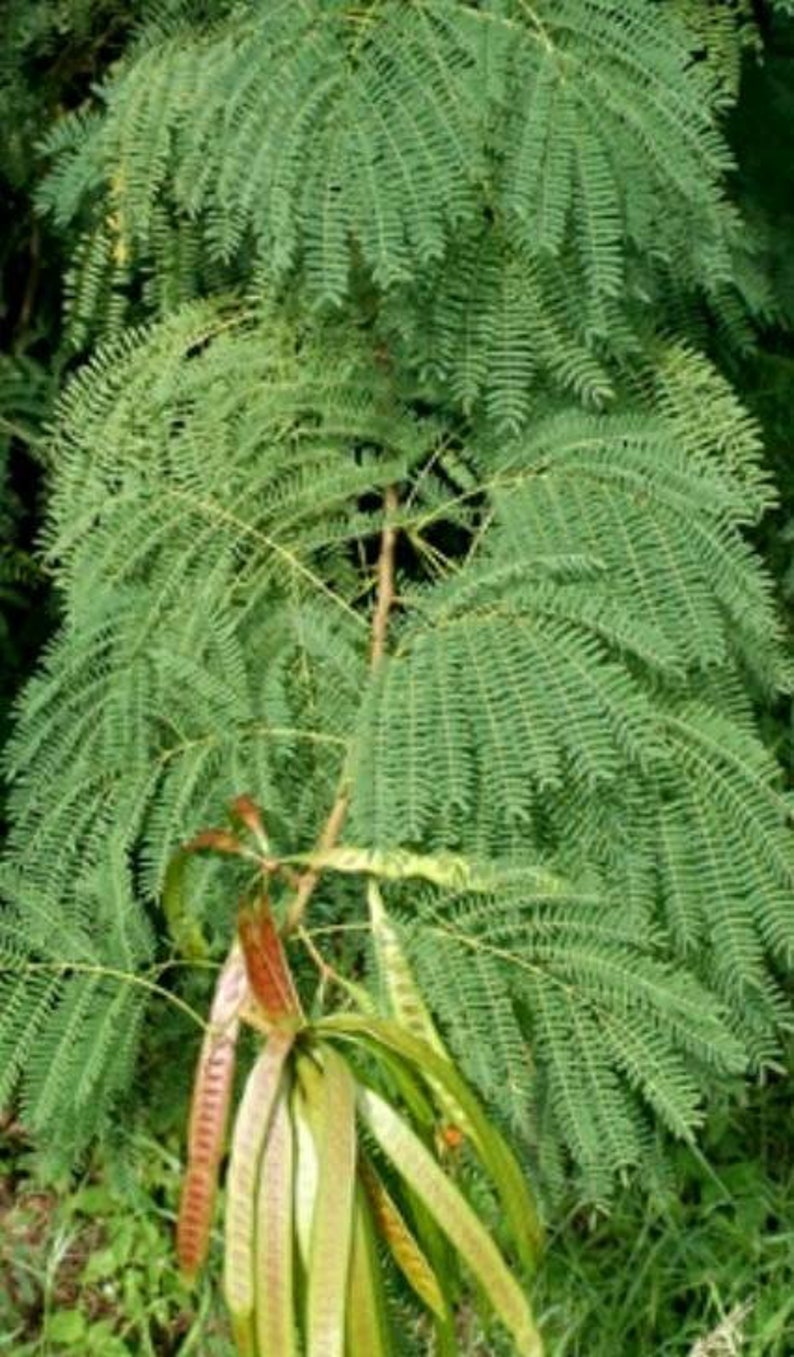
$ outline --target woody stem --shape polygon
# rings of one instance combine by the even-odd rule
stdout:
[[[377,567],[377,590],[375,607],[372,618],[369,663],[370,672],[375,670],[385,655],[390,613],[395,600],[395,559],[398,530],[391,521],[398,508],[398,497],[396,487],[386,487],[384,495],[384,518]],[[344,773],[330,813],[317,840],[316,851],[323,852],[335,846],[344,825],[350,801],[350,792]],[[296,891],[287,913],[284,928],[285,936],[298,929],[320,878],[320,872],[309,868],[299,879]]]

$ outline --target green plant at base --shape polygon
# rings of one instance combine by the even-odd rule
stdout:
[[[232,1135],[226,1206],[225,1293],[242,1357],[287,1357],[302,1350],[310,1357],[392,1353],[393,1341],[375,1239],[379,1235],[417,1298],[429,1306],[443,1352],[458,1352],[451,1302],[459,1289],[453,1263],[457,1253],[523,1357],[541,1357],[542,1344],[526,1297],[465,1195],[438,1163],[432,1143],[434,1100],[453,1108],[477,1159],[493,1182],[524,1271],[535,1266],[541,1231],[521,1170],[495,1126],[491,1124],[447,1058],[398,1022],[342,1012],[307,1024],[265,894],[239,914],[239,937],[221,973],[198,1066],[190,1120],[187,1170],[178,1227],[178,1249],[183,1268],[192,1277],[205,1259],[227,1123],[240,1019],[265,1033],[266,1041],[247,1078]],[[403,996],[411,987],[409,972],[392,945],[382,957],[390,975],[398,975]],[[394,1181],[389,1189],[360,1141],[359,1121]],[[210,830],[195,845],[235,852],[233,837]],[[283,865],[271,860],[262,864],[272,874]],[[404,1111],[395,1106],[394,1090],[407,1103]],[[453,1248],[447,1257],[439,1242],[444,1236]]]

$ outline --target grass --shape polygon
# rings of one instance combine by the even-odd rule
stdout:
[[[749,1094],[745,1106],[713,1113],[703,1142],[704,1158],[680,1148],[665,1179],[649,1194],[627,1186],[606,1212],[573,1208],[553,1232],[535,1297],[553,1357],[791,1357],[794,1326],[794,1121],[789,1090],[782,1082]],[[136,1135],[126,1156],[97,1158],[79,1180],[46,1181],[13,1124],[0,1135],[0,1357],[55,1357],[72,1353],[87,1357],[231,1357],[232,1349],[216,1287],[208,1280],[196,1294],[183,1287],[173,1257],[173,1223],[181,1170],[178,1132],[167,1131],[156,1140]],[[506,1357],[510,1349],[472,1329],[467,1346],[468,1357]],[[220,1260],[219,1244],[211,1271],[217,1276]]]

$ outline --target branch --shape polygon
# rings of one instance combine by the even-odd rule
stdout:
[[[398,506],[397,493],[395,487],[388,487],[385,492],[384,501],[385,520],[381,538],[381,545],[377,569],[377,600],[372,622],[370,661],[370,667],[374,670],[381,660],[385,652],[386,638],[390,611],[394,601],[394,572],[397,529],[388,521],[396,512]]]
[[[384,491],[384,520],[377,569],[377,597],[371,625],[370,672],[374,671],[385,654],[389,618],[395,597],[395,553],[398,530],[390,521],[398,507],[397,489],[390,486]],[[343,774],[343,780],[331,810],[316,845],[316,851],[324,851],[334,847],[342,830],[349,806],[350,794]],[[310,869],[301,876],[295,895],[287,913],[283,932],[286,937],[300,926],[307,907],[320,879],[320,872]]]

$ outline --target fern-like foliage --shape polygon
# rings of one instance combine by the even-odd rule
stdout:
[[[744,684],[773,680],[779,667],[767,582],[738,533],[770,501],[753,426],[703,361],[681,349],[663,355],[644,408],[608,416],[548,413],[527,437],[501,447],[476,434],[447,463],[442,425],[400,398],[378,352],[343,328],[312,325],[302,331],[268,307],[247,313],[203,305],[92,360],[65,396],[54,453],[59,469],[47,545],[62,582],[67,620],[40,676],[31,684],[9,757],[15,788],[13,891],[22,918],[84,917],[98,878],[111,872],[110,900],[126,900],[135,884],[153,899],[180,838],[219,818],[226,800],[243,786],[263,804],[285,851],[307,847],[342,775],[352,783],[352,841],[384,845],[439,845],[502,861],[555,861],[573,883],[571,904],[505,898],[474,908],[438,901],[416,943],[428,990],[474,1076],[495,1093],[505,1078],[513,1117],[526,1119],[533,1099],[549,1106],[547,1130],[594,1176],[640,1158],[642,1116],[626,1110],[621,1071],[676,1132],[693,1123],[699,1086],[685,1057],[693,1051],[704,1066],[735,1067],[741,1045],[763,1058],[783,1007],[768,968],[794,947],[786,897],[792,868],[775,774],[754,735]],[[407,487],[398,523],[419,559],[401,591],[392,655],[368,678],[367,545],[379,532],[378,494],[393,483]],[[217,868],[208,867],[199,891],[208,920],[224,936]],[[466,556],[455,566],[431,540],[439,522],[469,537]],[[78,972],[67,979],[73,1002],[109,981]],[[32,1116],[42,1126],[53,1108],[29,1073]],[[130,970],[141,960],[107,941],[105,965]],[[468,467],[476,486],[477,512],[470,506],[459,467]],[[330,886],[324,907],[335,917],[345,896]],[[542,1080],[521,1053],[528,1036],[540,1068]],[[26,941],[40,955],[39,931],[25,922]],[[62,1094],[86,1092],[52,1072]],[[60,1032],[66,998],[59,999],[53,1021]],[[16,1045],[15,1009],[3,1021]]]
[[[257,262],[280,284],[300,279],[313,305],[343,306],[361,271],[397,299],[397,324],[415,314],[416,289],[422,298],[422,349],[464,405],[481,401],[508,426],[526,417],[527,389],[537,371],[598,403],[610,394],[604,359],[638,341],[659,302],[705,295],[719,310],[739,280],[734,258],[745,241],[721,182],[732,161],[716,120],[726,101],[725,53],[740,50],[730,13],[706,29],[721,38],[715,60],[694,59],[704,24],[688,27],[680,6],[584,0],[399,3],[379,3],[360,12],[343,1],[262,4],[251,0],[208,26],[155,25],[127,66],[103,89],[101,110],[58,124],[47,147],[57,160],[41,196],[63,225],[88,213],[84,242],[73,272],[73,306],[79,330],[98,315],[117,323],[136,261],[145,274],[154,304],[190,296],[208,268],[240,277]]]
[[[780,980],[794,950],[794,861],[777,769],[755,732],[755,708],[789,680],[770,584],[744,535],[774,501],[753,423],[692,340],[696,302],[746,318],[740,224],[723,182],[731,163],[719,126],[731,89],[727,16],[704,30],[685,4],[583,0],[349,4],[306,2],[213,7],[209,23],[189,5],[165,6],[102,89],[98,104],[55,126],[45,198],[63,224],[82,224],[87,265],[74,267],[75,311],[93,331],[118,325],[66,388],[54,428],[46,554],[59,585],[64,625],[24,696],[7,758],[14,814],[1,945],[8,969],[0,1032],[8,1088],[20,1078],[29,1121],[42,1133],[89,1131],[124,1078],[148,968],[166,943],[158,902],[173,852],[245,791],[262,805],[274,852],[300,856],[310,850],[333,805],[347,810],[342,842],[367,850],[455,853],[492,864],[486,892],[388,878],[387,892],[429,1003],[466,1070],[554,1176],[573,1159],[592,1193],[649,1154],[654,1123],[689,1136],[712,1080],[770,1058],[788,1012]],[[323,871],[311,914],[363,966],[364,893],[353,876]],[[190,901],[220,952],[230,939],[229,888],[215,861],[190,866]],[[383,520],[397,539],[396,576],[376,646]],[[125,322],[154,309],[162,318],[135,330]]]

